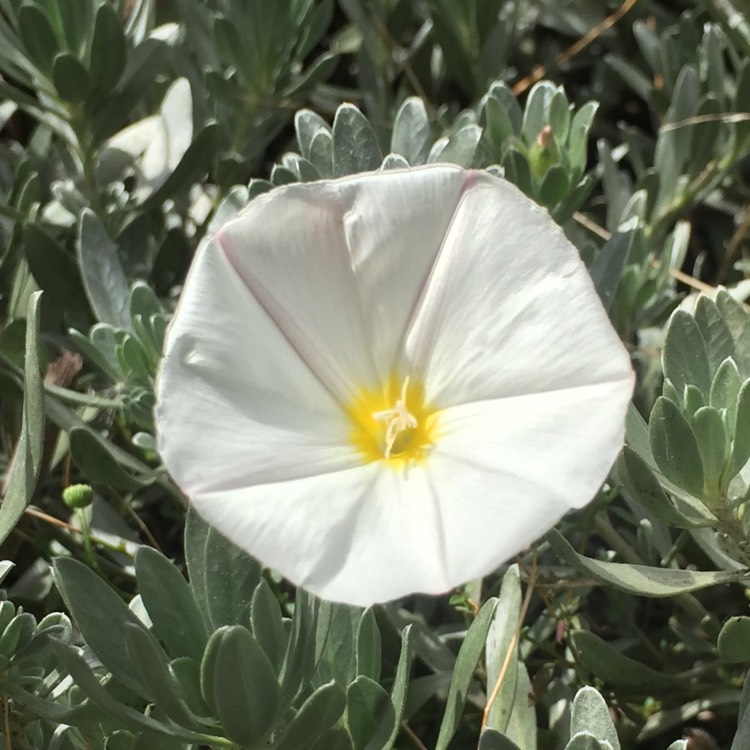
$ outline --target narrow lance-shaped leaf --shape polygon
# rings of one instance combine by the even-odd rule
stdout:
[[[604,583],[640,596],[653,597],[672,596],[719,584],[739,581],[747,577],[746,571],[699,571],[662,568],[622,563],[603,562],[579,555],[558,531],[553,529],[545,536],[550,545],[563,560],[584,574]]]
[[[458,728],[469,688],[478,662],[485,645],[487,634],[492,623],[495,610],[499,600],[495,598],[491,598],[483,605],[469,629],[459,651],[446,703],[446,707],[436,745],[436,750],[444,750],[447,746]]]
[[[143,625],[112,588],[87,566],[72,558],[56,558],[53,563],[55,580],[67,607],[86,642],[104,665],[117,679],[140,695],[144,693],[124,643],[125,623],[143,629]]]
[[[408,626],[401,632],[401,650],[398,664],[390,696],[390,709],[386,711],[380,720],[371,739],[367,745],[367,750],[390,750],[394,743],[399,732],[401,721],[405,710],[407,693],[412,656],[411,639],[412,626]]]
[[[0,542],[5,540],[14,528],[33,496],[40,473],[44,443],[44,390],[38,354],[39,318],[41,293],[37,292],[30,295],[27,311],[25,346],[23,414],[20,434],[8,472],[5,496],[0,507]]]

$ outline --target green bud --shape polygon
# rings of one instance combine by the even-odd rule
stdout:
[[[67,506],[72,509],[83,509],[91,505],[93,498],[93,490],[91,486],[86,484],[75,484],[67,487],[63,490],[62,499]]]

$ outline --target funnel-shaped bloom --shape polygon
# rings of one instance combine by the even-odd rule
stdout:
[[[591,501],[622,444],[624,413],[633,388],[629,359],[611,326],[576,251],[545,212],[500,178],[447,165],[286,186],[258,198],[200,247],[169,333],[158,389],[158,447],[168,469],[202,516],[231,540],[296,583],[329,599],[364,605],[415,592],[437,593],[490,571],[538,538],[568,510]]]

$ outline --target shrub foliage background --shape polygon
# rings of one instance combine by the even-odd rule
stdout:
[[[4,588],[0,609],[0,729],[4,748],[275,748],[279,750],[478,747],[487,750],[750,747],[750,686],[742,687],[750,659],[750,619],[747,615],[750,386],[748,147],[750,143],[750,23],[735,0],[568,0],[122,0],[0,0],[0,463],[4,477],[0,510]],[[256,195],[278,184],[437,161],[497,170],[548,209],[580,249],[613,322],[630,348],[639,378],[623,453],[598,499],[496,575],[441,600],[421,597],[364,611],[318,602],[275,578],[189,514],[154,450],[153,382],[169,317],[197,242]]]

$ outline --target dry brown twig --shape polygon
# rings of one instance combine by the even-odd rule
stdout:
[[[613,26],[636,5],[638,0],[624,0],[621,6],[613,13],[607,17],[579,39],[556,58],[554,63],[556,67],[560,67],[568,62],[599,37]],[[513,86],[512,90],[515,95],[523,93],[547,74],[547,67],[538,65],[531,74],[519,81]]]

